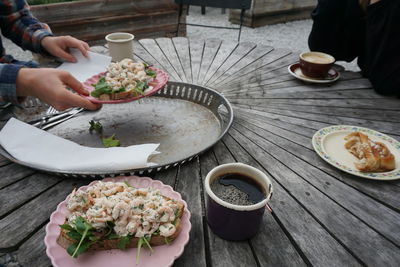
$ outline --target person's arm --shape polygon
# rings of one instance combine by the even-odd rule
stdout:
[[[35,18],[33,17],[25,0],[0,0],[0,26],[3,35],[11,40],[23,49],[42,54],[46,52],[42,48],[41,43],[42,39],[47,36],[52,36],[50,29],[46,24],[40,22]]]
[[[22,65],[10,64],[0,64],[0,102],[4,102],[19,103],[21,99],[18,99],[18,97],[16,91],[16,81],[19,70],[23,67]]]
[[[364,35],[365,29],[364,14],[358,0],[319,0],[317,5],[311,15],[313,22],[312,30],[308,39],[310,50],[324,52],[332,55],[337,60],[351,61],[359,55],[363,48]]]

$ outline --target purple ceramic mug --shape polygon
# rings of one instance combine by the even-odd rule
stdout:
[[[207,203],[207,217],[208,225],[215,234],[224,239],[229,240],[245,240],[254,236],[259,230],[264,212],[271,197],[273,190],[271,181],[264,173],[257,169],[248,165],[240,163],[231,163],[218,166],[209,172],[205,180],[205,189],[208,196]],[[266,197],[261,201],[252,205],[236,205],[225,201],[218,197],[211,189],[211,185],[217,178],[230,173],[241,174],[251,178],[261,186]]]

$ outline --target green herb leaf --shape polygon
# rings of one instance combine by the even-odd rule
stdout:
[[[98,121],[90,120],[92,121],[89,121],[90,126],[89,131],[91,134],[92,132],[93,131],[94,131],[99,134],[102,134],[103,128],[102,124]]]
[[[128,234],[127,236],[123,236],[119,241],[117,245],[119,249],[125,250],[127,245],[128,244],[130,240],[130,236]]]
[[[105,77],[103,77],[99,79],[99,80],[96,84],[92,84],[92,86],[96,89],[91,92],[91,96],[98,98],[100,95],[104,94],[108,94],[112,93],[113,90],[112,89],[106,82],[105,79]]]
[[[77,249],[75,253],[76,254],[72,256],[76,258],[77,257],[88,249],[94,242],[85,242],[87,243],[82,243]]]
[[[141,248],[143,244],[144,243],[143,238],[140,238],[138,242],[137,251],[136,260],[136,264],[139,264],[140,252]]]
[[[147,83],[148,82],[139,81],[138,83],[137,81],[136,88],[135,86],[134,90],[141,94],[144,94],[144,90],[148,88],[149,87]]]
[[[121,145],[119,140],[115,138],[115,134],[114,133],[111,137],[107,138],[102,138],[102,142],[105,148],[106,147],[116,147]]]
[[[105,238],[110,239],[117,239],[121,237],[115,233],[112,233],[110,234]]]
[[[112,221],[107,221],[106,224],[107,229],[107,233],[104,235],[104,239],[105,238],[109,239],[109,237],[112,233],[113,235],[113,229],[115,225]]]
[[[150,242],[151,238],[151,235],[146,235],[142,238],[145,240],[143,240],[147,247],[149,248],[151,253],[153,253],[153,250],[149,242]]]
[[[181,214],[181,209],[177,209],[175,212],[175,218],[173,222],[171,223],[174,225],[176,225],[176,223]]]
[[[58,226],[61,228],[69,231],[73,231],[74,230],[73,227],[68,224],[63,224]]]
[[[80,215],[75,221],[75,227],[78,233],[80,233],[82,235],[85,231],[86,230],[85,221]]]
[[[170,245],[171,243],[168,237],[166,237],[164,238],[165,244]]]
[[[114,90],[113,93],[117,93],[124,92],[127,90],[123,87],[119,88],[118,90]]]
[[[150,69],[145,69],[146,76],[147,75],[151,77],[155,78],[157,74],[156,73],[154,70]]]
[[[136,188],[131,185],[126,181],[123,182],[129,187],[134,188]]]
[[[67,249],[67,253],[71,256],[73,256],[74,253],[77,248],[77,243],[74,243],[70,245]]]
[[[73,239],[77,241],[81,241],[80,240],[82,237],[83,236],[74,230],[67,233],[67,235]]]
[[[78,217],[75,221],[76,230],[82,235],[77,246],[72,255],[72,257],[76,257],[78,256],[89,248],[92,243],[93,242],[88,242],[84,240],[88,237],[88,232],[93,228],[90,224],[86,222],[84,218],[80,217]]]

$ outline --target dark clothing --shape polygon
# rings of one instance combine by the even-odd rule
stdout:
[[[351,61],[358,57],[358,64],[364,76],[369,78],[376,91],[382,94],[400,96],[400,0],[382,0],[367,7],[366,12],[361,8],[358,0],[319,0],[317,6],[311,15],[314,22],[309,38],[309,44],[310,50],[324,52],[332,55],[338,60]]]

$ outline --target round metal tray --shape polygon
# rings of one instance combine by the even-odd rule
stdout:
[[[211,147],[225,135],[233,122],[233,113],[231,105],[222,95],[215,91],[201,86],[177,82],[168,82],[168,84],[154,96],[127,103],[115,105],[104,105],[99,111],[91,112],[84,112],[50,129],[49,132],[82,145],[93,147],[103,147],[100,137],[94,133],[89,133],[89,120],[100,121],[103,126],[103,136],[108,137],[114,134],[121,142],[121,146],[126,146],[147,143],[160,143],[158,150],[160,154],[151,157],[150,161],[158,164],[149,168],[90,173],[86,172],[76,173],[55,171],[50,169],[39,169],[46,172],[73,177],[85,177],[96,178],[100,177],[149,173],[185,163]],[[15,159],[1,148],[0,153],[16,163],[35,168],[26,164],[22,163]]]

